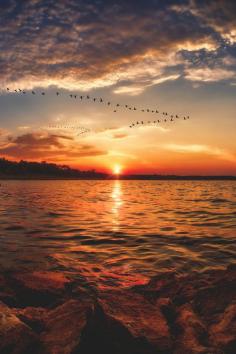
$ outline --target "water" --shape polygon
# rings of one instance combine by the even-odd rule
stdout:
[[[0,265],[2,270],[59,270],[75,276],[85,276],[90,283],[98,287],[123,287],[144,283],[152,276],[163,270],[174,270],[179,273],[205,270],[209,268],[220,268],[236,261],[236,181],[115,181],[2,181],[0,189]]]

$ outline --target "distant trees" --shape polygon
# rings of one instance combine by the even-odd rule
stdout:
[[[66,165],[59,165],[52,163],[48,163],[44,161],[40,163],[38,162],[29,162],[21,160],[20,162],[10,161],[4,158],[0,158],[0,177],[13,178],[64,178],[87,179],[99,179],[106,178],[106,174],[98,173],[94,170],[84,171],[73,169]]]

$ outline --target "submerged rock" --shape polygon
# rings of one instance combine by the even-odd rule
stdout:
[[[61,301],[66,293],[67,288],[71,281],[64,274],[59,272],[40,271],[36,271],[31,273],[26,272],[20,273],[15,273],[10,275],[10,281],[13,288],[18,298],[19,305],[22,305],[22,307],[29,306],[49,306]]]

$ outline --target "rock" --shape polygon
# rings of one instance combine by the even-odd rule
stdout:
[[[87,323],[88,313],[92,312],[93,308],[93,304],[89,301],[84,300],[82,301],[74,300],[70,300],[63,304],[59,306],[53,310],[49,311],[45,319],[45,329],[40,337],[44,347],[42,354],[48,353],[53,354],[70,354],[75,351],[76,351],[80,343],[82,330],[83,330]]]
[[[17,304],[17,300],[14,292],[9,285],[7,281],[7,277],[5,275],[1,274],[0,275],[0,301],[2,301],[8,305],[9,306],[13,306]]]
[[[207,354],[211,353],[207,344],[207,331],[204,325],[198,317],[194,312],[192,308],[189,304],[186,304],[181,306],[178,310],[176,322],[176,326],[178,326],[179,331],[179,335],[177,336],[176,347],[174,354],[203,354],[203,353]]]
[[[144,340],[156,353],[167,353],[171,352],[172,342],[167,322],[158,306],[150,303],[142,296],[138,294],[132,293],[126,290],[100,294],[99,303],[105,314],[111,318],[119,322],[130,334],[133,339],[137,341]]]
[[[218,322],[210,327],[210,333],[212,342],[218,347],[226,354],[235,354],[236,350],[236,304],[230,304],[226,309],[223,314],[219,316]]]
[[[11,274],[10,278],[11,284],[15,291],[17,295],[19,306],[23,307],[27,306],[49,306],[57,303],[57,301],[61,302],[64,294],[65,296],[67,287],[71,281],[60,272],[37,271],[30,273],[17,273]]]
[[[45,319],[47,315],[48,310],[44,308],[36,307],[27,307],[23,309],[11,309],[14,313],[21,321],[25,323],[34,330],[34,331],[39,333],[44,329],[45,325]]]
[[[173,298],[178,290],[179,285],[178,278],[178,277],[175,272],[167,271],[158,274],[150,279],[151,280],[147,283],[148,284],[135,286],[131,289],[135,292],[137,292],[143,295],[149,299],[155,299],[158,297],[169,297]]]
[[[33,332],[27,325],[20,321],[20,319],[12,313],[11,309],[10,309],[4,304],[0,302],[0,353],[20,354],[35,353],[33,348],[39,344],[36,336]]]
[[[210,324],[214,322],[218,315],[224,312],[227,306],[229,306],[232,302],[236,300],[236,285],[235,287],[236,279],[236,271],[230,270],[232,271],[227,270],[224,272],[219,272],[219,275],[216,270],[214,274],[212,271],[212,276],[209,280],[208,286],[203,287],[198,290],[193,299],[193,302],[195,310]],[[208,274],[206,271],[206,275]]]

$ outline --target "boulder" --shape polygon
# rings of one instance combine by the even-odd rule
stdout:
[[[21,354],[34,353],[34,347],[38,346],[39,342],[37,337],[29,327],[24,323],[4,304],[0,302],[0,353]]]
[[[236,350],[236,304],[230,304],[226,309],[223,314],[220,315],[217,322],[210,327],[210,333],[212,342],[226,354],[235,354]]]
[[[211,352],[208,346],[207,337],[208,337],[207,333],[207,329],[198,317],[194,312],[190,304],[185,304],[180,307],[177,312],[177,318],[175,324],[178,328],[178,334],[176,339],[176,343],[174,354],[207,354],[211,353]]]
[[[126,290],[127,291],[118,291],[100,294],[99,303],[105,314],[114,320],[115,320],[126,329],[134,340],[138,341],[142,340],[149,344],[150,351],[152,347],[155,353],[167,353],[171,352],[172,342],[167,322],[161,311],[160,307],[156,304],[152,304],[139,294],[132,293]]]
[[[61,302],[63,297],[66,293],[66,289],[71,282],[64,274],[59,272],[43,271],[35,271],[31,273],[27,272],[15,273],[10,275],[10,279],[11,285],[17,295],[18,301],[20,307],[37,306],[47,306],[56,305],[58,301]]]
[[[93,311],[93,304],[88,300],[79,301],[77,300],[69,300],[67,302],[48,312],[45,318],[45,328],[40,337],[42,343],[44,348],[41,354],[49,353],[52,354],[70,354],[77,350],[79,346],[81,339],[81,335],[83,330],[87,323],[88,314]]]

